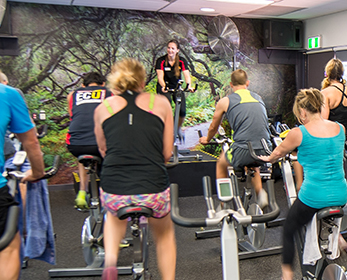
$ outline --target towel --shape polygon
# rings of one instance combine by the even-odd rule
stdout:
[[[34,183],[27,182],[26,210],[26,227],[27,237],[24,241],[22,237],[21,252],[21,263],[24,259],[24,256],[32,259],[36,259],[44,261],[50,264],[55,264],[56,261],[55,256],[55,248],[54,235],[51,216],[48,189],[46,180],[41,180]],[[18,221],[18,227],[23,238],[23,212],[20,191],[19,187],[16,196],[16,201],[18,201],[21,209]],[[13,157],[6,161],[4,169],[15,170],[18,168],[13,163]],[[26,159],[23,165],[21,166],[20,171],[25,172],[31,168],[28,160]]]
[[[335,225],[332,229],[332,233],[329,235],[328,240],[329,240],[328,249],[331,252],[333,252],[329,255],[327,255],[327,258],[331,260],[333,260],[339,257],[340,256],[340,252],[338,244],[338,240],[340,232],[340,229],[342,218],[336,218],[335,221],[336,227]]]
[[[32,259],[36,259],[44,261],[50,264],[55,264],[55,246],[53,229],[50,209],[48,189],[46,180],[41,180],[32,184],[28,182],[27,187],[26,221],[27,234],[24,252],[26,257]]]
[[[317,260],[319,260],[322,256],[320,250],[318,241],[317,226],[317,217],[315,213],[310,223],[307,224],[306,228],[305,241],[303,253],[303,264],[306,265],[315,265]]]

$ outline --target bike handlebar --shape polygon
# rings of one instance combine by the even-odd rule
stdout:
[[[232,142],[232,140],[226,136],[224,135],[219,135],[224,139],[220,139],[213,137],[214,142],[211,142],[211,141],[206,145],[221,145],[225,143],[231,144]],[[198,132],[199,138],[203,137],[202,132],[201,130],[196,131]]]
[[[3,234],[0,238],[0,251],[1,251],[7,247],[12,241],[17,231],[17,225],[20,208],[16,205],[13,205],[8,208],[7,220]],[[59,155],[55,156],[52,168],[48,171],[45,174],[40,180],[43,179],[47,179],[53,176],[57,173],[59,165],[60,157]],[[20,179],[25,177],[25,173],[21,172],[22,171],[14,170],[16,171],[12,171],[8,172],[8,176],[9,176],[16,179]]]
[[[36,138],[40,139],[47,135],[47,132],[48,128],[47,124],[44,124],[42,127],[42,132],[36,136],[38,137]]]
[[[54,158],[53,166],[47,171],[46,170],[45,175],[37,180],[48,179],[55,175],[57,172],[59,167],[60,157],[59,155],[56,155]],[[8,174],[11,177],[15,179],[21,179],[25,177],[25,172],[22,172],[18,170],[13,170],[15,171],[9,171]]]
[[[190,218],[182,217],[179,213],[178,199],[179,189],[177,184],[171,184],[170,187],[171,207],[171,215],[173,222],[181,226],[186,227],[203,227],[207,226],[207,223],[206,218]]]
[[[188,92],[189,84],[186,84],[186,85],[185,89],[182,89],[183,80],[179,80],[175,88],[173,89],[168,88],[168,83],[166,83],[165,91],[166,89],[169,93],[173,93],[172,94],[177,92],[180,91],[184,92]],[[194,92],[197,90],[198,86],[197,82],[195,85]]]
[[[242,209],[225,209],[215,212],[211,207],[211,205],[207,204],[208,209],[208,213],[213,213],[213,217],[203,218],[190,218],[181,216],[179,212],[178,199],[179,188],[177,184],[170,184],[171,208],[171,217],[174,223],[184,227],[199,227],[214,226],[218,224],[227,216],[229,216],[236,220],[240,224],[263,223],[273,220],[279,216],[280,210],[276,202],[274,192],[274,187],[273,180],[268,180],[268,185],[269,207],[271,211],[267,213],[260,215],[244,215],[240,214]],[[210,181],[204,177],[203,181],[204,187],[204,194],[207,202],[212,196]]]
[[[8,246],[12,241],[17,231],[17,223],[20,210],[20,209],[17,205],[13,205],[8,208],[8,210],[7,219],[4,232],[0,239],[0,252]]]

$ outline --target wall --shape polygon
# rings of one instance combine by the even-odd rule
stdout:
[[[81,78],[86,72],[97,71],[107,76],[113,63],[124,57],[130,56],[140,59],[147,71],[147,91],[155,91],[156,77],[154,66],[156,59],[166,52],[166,44],[169,39],[176,38],[181,44],[181,55],[188,60],[191,73],[195,81],[199,81],[199,88],[196,100],[187,106],[198,107],[204,102],[200,99],[221,96],[230,93],[229,83],[230,79],[232,56],[213,53],[208,42],[208,26],[213,17],[190,15],[168,14],[148,12],[50,5],[26,4],[10,2],[13,31],[13,35],[17,36],[20,44],[20,55],[16,57],[0,57],[0,67],[9,77],[11,84],[21,89],[28,97],[30,106],[45,106],[49,118],[66,126],[66,95],[81,84]],[[236,57],[239,67],[246,70],[251,81],[249,89],[258,93],[263,97],[270,114],[283,114],[284,118],[291,115],[293,97],[296,92],[295,65],[259,63],[258,52],[263,46],[263,22],[259,20],[234,18],[230,22],[236,27],[239,34],[240,42]]]
[[[340,46],[347,49],[347,37],[346,33],[347,27],[347,11],[342,11],[342,12],[315,18],[304,21],[304,39],[305,44],[304,48],[307,48],[307,41],[309,37],[320,35],[322,36],[321,43],[322,48],[340,47]]]

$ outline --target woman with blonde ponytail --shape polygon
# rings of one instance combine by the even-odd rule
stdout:
[[[174,228],[170,215],[170,194],[169,179],[165,164],[171,157],[173,145],[173,118],[170,104],[164,96],[144,92],[146,73],[142,64],[134,59],[129,58],[117,62],[112,68],[108,80],[110,88],[116,95],[106,99],[96,108],[94,115],[95,134],[100,152],[104,159],[102,167],[100,186],[101,186],[100,199],[106,212],[104,228],[105,266],[102,277],[103,280],[117,280],[117,263],[120,243],[126,234],[127,220],[119,220],[116,213],[120,208],[131,205],[145,206],[153,210],[153,217],[149,218],[149,224],[155,239],[157,252],[158,266],[163,280],[175,280],[176,252],[176,246]]]
[[[301,90],[296,96],[293,109],[295,116],[302,125],[291,130],[283,142],[274,150],[270,156],[260,156],[261,159],[273,163],[295,149],[298,148],[298,161],[303,167],[305,176],[297,198],[289,210],[284,226],[283,231],[282,270],[282,280],[293,280],[293,264],[295,251],[294,238],[295,233],[302,227],[309,222],[317,211],[323,208],[331,206],[343,206],[347,201],[347,185],[344,173],[343,164],[343,151],[345,140],[345,129],[343,125],[322,118],[321,109],[323,107],[324,97],[318,89],[311,88]]]
[[[167,47],[167,54],[157,59],[156,64],[156,71],[158,79],[157,88],[157,93],[160,94],[165,95],[168,99],[171,104],[172,101],[176,102],[176,93],[171,97],[171,93],[168,93],[167,89],[175,89],[177,85],[178,81],[182,79],[181,75],[183,72],[184,79],[188,87],[190,92],[194,92],[194,88],[192,87],[191,82],[190,74],[188,68],[187,62],[184,58],[179,56],[179,52],[180,48],[178,40],[173,39],[168,42]],[[185,97],[183,93],[181,104],[180,113],[179,112],[178,132],[181,139],[182,135],[180,129],[184,121],[186,113],[186,106]]]
[[[346,127],[347,125],[347,97],[346,80],[343,79],[344,69],[342,62],[338,59],[332,59],[326,64],[325,71],[325,77],[322,82],[322,93],[324,97],[324,105],[322,110],[322,114],[323,118],[338,122],[342,124]]]

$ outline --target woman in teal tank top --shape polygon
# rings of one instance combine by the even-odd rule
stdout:
[[[338,123],[323,119],[321,113],[321,109],[324,103],[323,96],[319,90],[311,88],[302,90],[296,95],[293,111],[298,120],[302,125],[291,130],[283,142],[267,157],[262,156],[261,159],[272,163],[297,148],[298,150],[298,161],[303,166],[305,177],[297,198],[289,210],[283,229],[282,274],[284,280],[293,279],[293,272],[292,268],[294,257],[295,248],[294,243],[294,235],[297,230],[309,222],[319,209],[331,206],[343,206],[347,201],[347,185],[344,174],[343,165],[343,159],[345,136],[345,130],[344,126]]]

